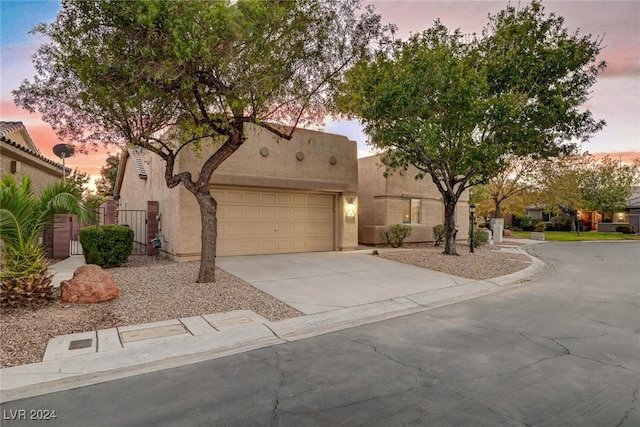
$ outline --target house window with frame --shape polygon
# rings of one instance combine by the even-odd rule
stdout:
[[[403,199],[403,224],[416,224],[420,223],[421,215],[421,199]]]
[[[627,212],[615,212],[613,215],[613,222],[616,223],[629,223],[629,216]]]

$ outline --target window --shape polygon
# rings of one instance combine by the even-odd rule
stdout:
[[[629,221],[628,213],[624,212],[617,212],[613,214],[614,218],[614,222],[617,223],[628,223]]]
[[[604,212],[601,218],[601,222],[606,223],[625,223],[623,224],[629,223],[629,212]]]
[[[403,199],[403,224],[415,224],[420,223],[421,215],[421,199]]]

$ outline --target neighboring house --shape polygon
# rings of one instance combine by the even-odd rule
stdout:
[[[36,194],[41,192],[45,187],[62,179],[63,175],[63,165],[44,157],[31,138],[22,122],[14,122],[0,121],[0,176],[13,175],[18,182],[26,175],[31,177],[34,190]]]
[[[549,212],[545,212],[545,207],[537,205],[530,205],[525,207],[525,211],[528,216],[532,218],[541,220],[545,222],[551,222],[551,218],[553,217],[553,214]]]
[[[218,168],[210,180],[210,189],[218,204],[217,218],[218,228],[217,256],[319,251],[350,250],[357,248],[357,144],[343,136],[301,129],[296,130],[291,141],[279,140],[271,133],[255,125],[248,125],[246,142]],[[171,189],[167,188],[164,177],[165,164],[159,156],[148,152],[129,149],[124,151],[120,164],[115,193],[119,203],[119,224],[126,212],[132,210],[147,211],[148,236],[135,238],[148,244],[157,232],[161,240],[161,251],[174,260],[183,261],[199,259],[201,250],[201,223],[199,206],[194,196],[181,185]],[[208,156],[205,143],[201,155],[186,151],[181,152],[176,162],[176,171],[188,170],[197,173]]]
[[[30,136],[22,122],[14,122],[0,121],[0,176],[13,175],[16,181],[20,182],[23,176],[27,175],[31,177],[34,194],[40,194],[44,188],[63,179],[63,165],[44,157]],[[73,217],[69,215],[58,215],[53,223],[47,226],[43,238],[47,256],[51,258],[65,258],[69,256],[70,252],[71,229],[73,225]],[[70,169],[66,167],[66,173],[70,173]]]
[[[541,220],[548,224],[552,223],[554,217],[564,217],[569,218],[568,214],[545,211],[545,207],[541,205],[530,205],[525,208],[525,213],[532,218]],[[579,210],[578,212],[582,231],[590,231],[596,229],[599,216],[598,212],[591,211]]]
[[[617,212],[606,212],[602,213],[600,222],[598,224],[598,231],[607,232],[614,232],[616,227],[626,225],[631,225],[636,233],[640,233],[640,187],[636,187],[631,195],[627,200],[625,209]]]
[[[412,233],[404,242],[422,242],[433,241],[433,226],[444,223],[444,207],[440,193],[428,176],[422,180],[414,180],[418,170],[412,167],[405,171],[398,171],[387,178],[383,176],[385,166],[381,166],[380,155],[358,159],[359,241],[364,244],[378,245],[387,243],[384,233],[394,224],[404,224],[412,227]],[[469,194],[467,189],[457,204],[456,219],[458,230],[457,239],[462,240],[468,239],[469,221]]]

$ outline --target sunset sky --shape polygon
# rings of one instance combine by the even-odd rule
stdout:
[[[604,37],[604,47],[600,58],[610,65],[593,88],[592,97],[586,106],[597,119],[605,119],[607,127],[582,147],[592,153],[610,153],[617,158],[628,160],[640,154],[640,1],[543,1],[547,13],[553,12],[565,18],[565,23],[570,32],[579,29],[580,33]],[[34,72],[30,58],[42,41],[26,33],[39,22],[51,22],[60,8],[59,1],[26,1],[0,0],[0,72],[0,121],[22,121],[44,156],[59,161],[50,148],[59,142],[48,124],[41,121],[39,114],[30,114],[14,106],[11,91],[17,88],[23,79],[32,79]],[[431,26],[437,17],[450,29],[460,28],[464,33],[479,33],[487,22],[487,14],[494,14],[507,5],[508,1],[373,1],[376,11],[382,15],[383,21],[395,23],[399,30],[398,37],[404,39]],[[80,154],[66,161],[68,166],[97,176],[108,152],[115,153],[120,150],[116,147],[108,147],[86,155]],[[366,137],[356,122],[344,121],[334,122],[328,120],[323,129],[328,132],[342,134],[358,142],[360,156],[367,154]]]

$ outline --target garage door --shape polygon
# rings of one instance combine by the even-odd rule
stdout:
[[[325,251],[334,250],[334,196],[330,194],[317,194],[245,189],[214,189],[213,193],[218,203],[218,255],[237,255]]]

